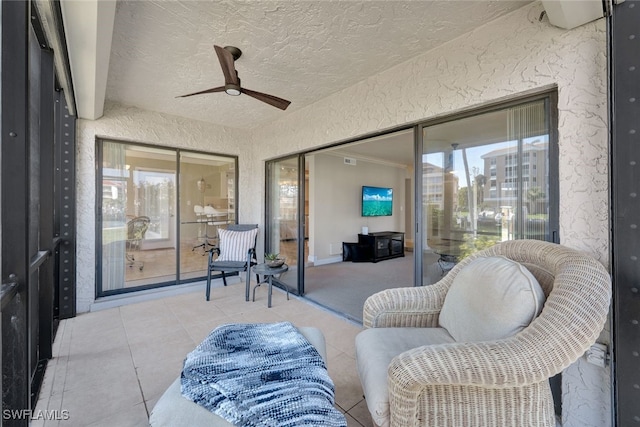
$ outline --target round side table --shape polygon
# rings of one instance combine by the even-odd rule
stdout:
[[[268,283],[268,308],[272,307],[271,306],[272,296],[272,284],[273,276],[281,274],[288,271],[288,264],[283,264],[282,266],[273,268],[268,266],[264,263],[258,264],[252,267],[252,272],[256,274],[265,275],[265,280],[256,284],[253,290],[253,301],[255,301],[255,292],[257,287],[264,283]],[[286,291],[287,296],[287,300],[289,300],[289,296],[288,287],[285,285],[283,285]]]

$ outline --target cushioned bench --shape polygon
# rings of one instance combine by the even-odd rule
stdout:
[[[181,393],[181,386],[180,377],[178,377],[163,394],[154,407],[151,413],[149,421],[151,426],[156,427],[173,427],[181,425],[193,427],[234,427],[232,424],[220,417],[197,404],[190,401],[183,397]],[[299,330],[318,351],[326,363],[326,348],[324,336],[319,329],[311,327],[300,327]]]

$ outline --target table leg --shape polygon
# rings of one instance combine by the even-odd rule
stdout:
[[[268,276],[268,308],[271,308],[272,294],[272,275]]]

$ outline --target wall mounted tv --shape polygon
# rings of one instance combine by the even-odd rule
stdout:
[[[362,188],[362,217],[387,216],[391,216],[393,211],[393,188],[380,187],[364,186]]]

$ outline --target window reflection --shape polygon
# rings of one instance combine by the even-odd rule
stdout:
[[[424,128],[423,178],[424,258],[424,284],[433,283],[450,270],[456,262],[474,252],[506,240],[527,238],[549,240],[549,160],[549,133],[546,125],[545,102],[539,101],[516,107]]]

